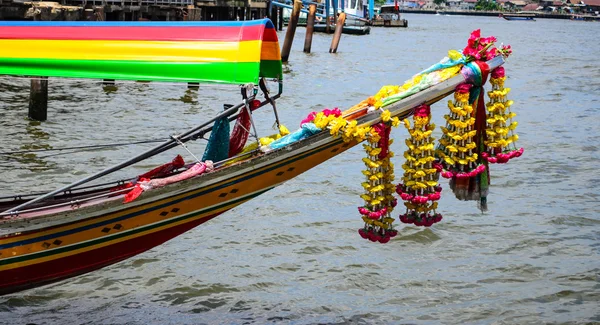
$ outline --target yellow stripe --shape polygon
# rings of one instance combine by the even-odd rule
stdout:
[[[260,58],[261,40],[234,42],[182,42],[160,41],[106,41],[84,40],[0,40],[0,58],[54,59],[73,60],[118,60],[184,62],[258,62]]]

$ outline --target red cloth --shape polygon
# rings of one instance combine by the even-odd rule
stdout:
[[[237,119],[234,127],[230,137],[229,150],[228,156],[232,157],[236,155],[242,151],[245,145],[249,135],[249,129],[251,125],[250,115],[246,109],[243,109],[239,115]]]
[[[160,177],[163,177],[169,174],[174,170],[183,167],[185,163],[181,155],[177,155],[177,157],[172,160],[172,162],[163,165],[155,168],[141,175],[139,175],[137,179],[139,180],[144,178],[149,179]]]
[[[251,118],[249,113],[247,109],[243,109],[240,113],[237,119],[230,137],[228,157],[232,157],[236,155],[242,151],[246,143],[249,136],[249,130],[251,126]],[[259,100],[253,100],[250,104],[250,110],[253,111],[259,108],[261,103]]]

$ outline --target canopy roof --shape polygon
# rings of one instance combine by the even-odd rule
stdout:
[[[153,81],[200,82],[240,84],[251,83],[257,84],[260,77],[282,79],[282,64],[276,31],[270,19],[248,21],[214,22],[44,22],[22,21],[16,22],[0,21],[0,74],[15,75]]]

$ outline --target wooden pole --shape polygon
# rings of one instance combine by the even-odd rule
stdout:
[[[316,4],[313,3],[309,5],[309,11],[307,21],[306,30],[306,34],[304,48],[304,52],[306,53],[310,53],[311,51],[312,37],[313,37],[314,27],[316,8]]]
[[[288,24],[288,28],[287,28],[281,55],[282,62],[287,62],[288,60],[293,41],[294,36],[297,24],[299,19],[299,15],[302,8],[302,2],[299,0],[295,0],[292,12]]]
[[[47,77],[38,77],[40,78],[31,79],[30,93],[29,108],[28,114],[29,118],[39,121],[43,121],[47,120],[48,91],[48,81]]]
[[[331,45],[329,52],[332,53],[336,53],[340,40],[342,34],[343,28],[345,22],[346,14],[342,12],[343,13],[340,13],[337,21],[335,30]]]

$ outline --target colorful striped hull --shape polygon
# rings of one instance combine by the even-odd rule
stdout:
[[[282,75],[281,59],[276,30],[269,19],[235,22],[174,22],[170,23],[148,22],[127,23],[123,22],[0,22],[0,74],[13,75],[153,81],[199,82],[242,84],[249,83],[257,84],[261,77],[281,79]]]
[[[211,173],[215,182],[205,186],[201,184],[203,177],[183,182],[187,184],[173,184],[174,188],[165,187],[163,192],[159,189],[156,197],[149,197],[153,191],[145,193],[138,200],[142,201],[138,206],[123,205],[120,200],[106,209],[121,208],[117,211],[86,218],[83,214],[75,221],[10,235],[0,238],[0,294],[5,294],[54,282],[106,266],[133,256],[160,244],[244,202],[253,198],[350,148],[354,143],[346,144],[325,134],[309,144],[293,144],[294,150],[279,154],[262,156],[241,164],[235,173],[227,174],[230,167]],[[164,195],[173,192],[178,194]]]

